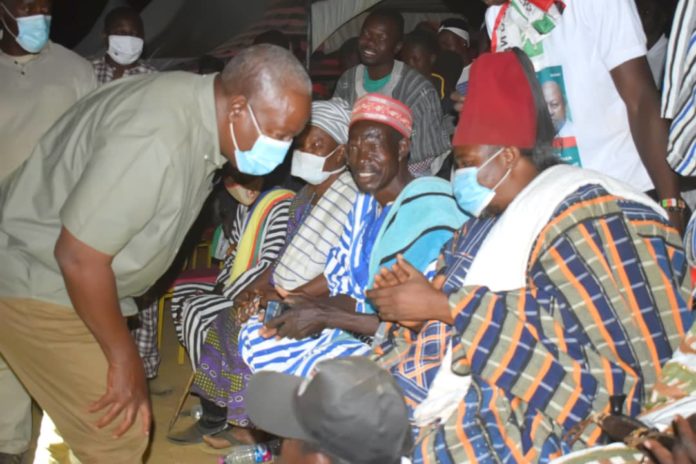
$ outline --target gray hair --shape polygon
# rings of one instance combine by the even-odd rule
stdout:
[[[311,96],[312,86],[308,73],[295,56],[287,50],[277,46],[268,44],[260,44],[246,48],[238,54],[226,65],[221,74],[222,83],[226,93],[231,94],[240,93],[249,98],[260,93],[272,93],[284,89],[293,89],[303,92]]]

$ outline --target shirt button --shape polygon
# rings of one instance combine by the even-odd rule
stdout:
[[[204,159],[207,160],[209,160],[209,156],[208,155],[204,155]]]

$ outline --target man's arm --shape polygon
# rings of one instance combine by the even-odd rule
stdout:
[[[325,276],[321,274],[310,281],[295,289],[290,293],[295,293],[308,295],[314,297],[318,297],[325,296],[329,294],[329,290],[328,283]]]
[[[611,75],[617,89],[627,108],[630,127],[632,136],[642,161],[652,180],[660,200],[665,199],[680,198],[678,177],[667,163],[667,149],[668,127],[666,121],[660,117],[660,106],[659,95],[653,81],[647,61],[644,56],[627,61],[611,70]],[[683,232],[684,227],[683,214],[675,212],[670,212],[669,217],[673,225]]]
[[[141,416],[143,433],[149,434],[152,415],[142,362],[119,307],[115,278],[111,265],[113,257],[98,251],[77,239],[66,228],[62,229],[55,248],[55,256],[64,278],[67,290],[76,311],[92,333],[106,356],[108,364],[107,390],[101,398],[90,406],[91,413],[107,408],[106,414],[97,423],[97,427],[103,427],[111,423],[123,412],[123,420],[113,435],[120,436],[131,427],[137,415]]]
[[[304,300],[300,306],[296,305],[278,317],[268,322],[266,328],[271,330],[265,334],[269,336],[277,335],[284,338],[301,339],[318,333],[327,328],[334,328],[369,336],[375,335],[381,320],[375,315],[361,314],[354,312],[349,312],[309,300]]]

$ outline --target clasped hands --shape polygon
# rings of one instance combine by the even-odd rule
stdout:
[[[441,290],[444,280],[444,276],[437,276],[432,283],[417,269],[404,259],[402,255],[398,255],[396,263],[390,268],[382,268],[375,278],[373,289],[367,291],[366,295],[379,311],[380,319],[397,323],[413,330],[419,330],[423,322],[431,320],[439,320],[452,324],[448,298]]]

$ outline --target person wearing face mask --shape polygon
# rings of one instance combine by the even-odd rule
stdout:
[[[0,78],[0,183],[18,169],[30,154],[41,135],[76,101],[96,88],[97,83],[89,62],[71,51],[49,40],[52,5],[52,0],[0,0]]]
[[[40,137],[74,102],[94,89],[97,84],[88,62],[73,52],[49,40],[52,4],[51,0],[0,0],[0,107],[0,183],[6,182],[28,157]],[[0,419],[0,463],[4,462],[2,455],[11,456],[6,459],[15,459],[28,448],[31,437],[31,407],[30,398],[0,357],[0,409],[3,413]]]
[[[270,45],[258,45],[241,51],[220,74],[201,76],[183,72],[154,74],[124,79],[99,89],[70,108],[43,136],[25,164],[0,191],[0,347],[0,353],[29,393],[43,406],[80,462],[140,462],[147,445],[151,421],[151,410],[142,362],[124,319],[137,311],[131,299],[146,292],[168,268],[212,188],[214,173],[227,162],[244,174],[265,175],[281,164],[294,137],[305,127],[311,108],[311,83],[305,69],[289,51]]]
[[[250,317],[251,307],[245,303],[261,297],[264,301],[281,298],[280,294],[295,290],[322,274],[330,249],[339,240],[345,222],[358,190],[346,166],[346,146],[351,108],[339,98],[327,101],[313,101],[310,123],[296,139],[291,174],[308,182],[298,193],[291,204],[285,246],[274,263],[237,297],[234,306],[226,308],[215,317],[202,345],[192,391],[201,398],[203,416],[197,423],[184,432],[169,437],[176,442],[182,444],[203,440],[216,447],[228,447],[232,440],[253,441],[256,437],[250,426],[244,405],[245,391],[250,372],[239,353],[238,342],[240,328]],[[263,325],[255,321],[250,323],[247,332],[256,335]]]
[[[113,9],[106,16],[104,20],[104,30],[103,34],[107,47],[106,54],[92,62],[97,79],[101,85],[123,77],[142,74],[147,74],[157,71],[153,67],[148,65],[141,59],[144,43],[144,28],[142,20],[137,11],[130,7],[125,6]]]
[[[542,462],[575,448],[597,443],[601,433],[591,424],[573,438],[569,432],[594,413],[609,411],[611,398],[625,394],[624,413],[632,417],[640,412],[664,362],[668,360],[691,323],[689,300],[691,283],[680,238],[661,206],[631,187],[600,173],[558,163],[552,151],[554,128],[531,63],[520,49],[505,52],[481,55],[473,64],[469,90],[453,140],[456,168],[451,185],[459,205],[475,216],[443,249],[442,266],[433,284],[427,281],[403,259],[395,270],[385,270],[378,289],[366,293],[385,320],[438,321],[450,327],[452,337],[441,354],[441,366],[427,385],[427,396],[416,399],[413,420],[422,432],[414,448],[414,462],[474,462],[492,457],[505,462]]]
[[[271,370],[306,376],[321,359],[369,353],[372,337],[379,336],[380,316],[364,295],[380,267],[393,264],[398,253],[406,254],[422,272],[429,268],[444,243],[467,217],[454,203],[449,184],[441,179],[431,177],[413,178],[408,171],[408,150],[413,121],[410,109],[397,100],[378,94],[368,94],[356,102],[351,115],[348,163],[355,182],[360,192],[349,214],[339,241],[329,253],[323,275],[290,293],[285,299],[291,308],[273,320],[266,321],[258,336],[250,332],[254,324],[248,324],[240,334],[241,355],[252,371]],[[294,356],[282,356],[284,350]]]
[[[197,283],[183,284],[174,288],[171,305],[172,316],[179,340],[187,350],[193,367],[198,365],[200,347],[211,324],[217,314],[225,308],[229,307],[241,292],[270,266],[284,245],[287,227],[289,207],[294,195],[291,191],[277,188],[263,191],[263,178],[254,176],[244,175],[233,169],[231,174],[224,177],[223,182],[226,190],[239,204],[227,230],[226,237],[230,246],[223,261],[223,266],[214,284]]]
[[[144,40],[144,28],[142,20],[136,10],[127,6],[114,8],[105,17],[103,35],[107,46],[107,50],[104,56],[92,61],[96,77],[99,84],[105,84],[122,77],[156,72],[155,68],[148,65],[140,59],[143,50]],[[137,327],[131,331],[144,364],[146,377],[151,381],[157,376],[160,358],[156,343],[157,317],[157,304],[152,304],[140,310],[137,316],[138,320]],[[158,389],[156,385],[150,384],[150,390],[153,395]]]

